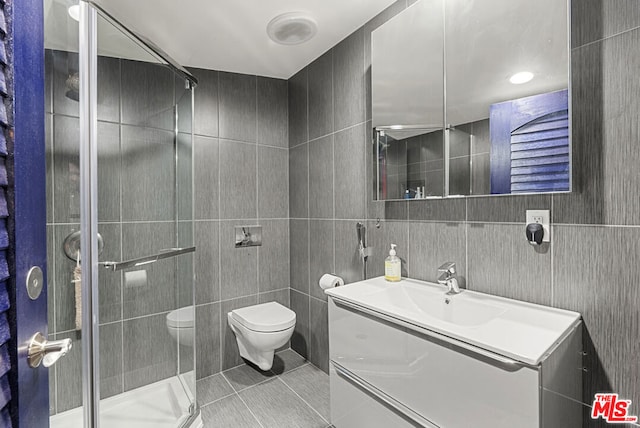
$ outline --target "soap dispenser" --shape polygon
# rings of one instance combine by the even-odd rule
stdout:
[[[401,261],[399,257],[397,257],[395,248],[397,247],[396,244],[391,244],[391,250],[389,251],[389,255],[385,260],[385,279],[390,282],[397,282],[401,280]]]

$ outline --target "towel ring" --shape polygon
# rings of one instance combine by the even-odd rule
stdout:
[[[78,254],[80,254],[81,233],[79,230],[68,235],[65,239],[63,243],[63,249],[66,256],[71,260],[78,263]],[[98,252],[99,256],[103,251],[104,247],[104,242],[102,237],[100,233],[97,233],[98,245]]]

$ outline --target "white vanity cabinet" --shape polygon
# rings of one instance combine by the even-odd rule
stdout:
[[[567,409],[555,401],[575,396],[579,399],[581,387],[580,353],[581,347],[581,331],[579,315],[563,329],[562,334],[550,342],[549,348],[536,363],[519,361],[511,355],[502,355],[489,345],[490,350],[423,326],[428,318],[412,320],[420,315],[415,306],[395,314],[386,307],[376,307],[375,288],[368,284],[350,294],[347,287],[358,287],[357,283],[329,292],[329,315],[331,406],[332,422],[336,428],[416,427],[467,428],[527,428],[544,427],[581,428],[582,422],[579,410],[567,415]],[[475,325],[464,325],[469,334],[474,334]],[[393,301],[392,296],[385,295],[385,302]],[[504,335],[517,333],[505,330]],[[434,299],[445,296],[433,295]]]

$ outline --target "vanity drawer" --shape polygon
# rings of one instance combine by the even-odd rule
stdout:
[[[539,370],[521,365],[508,365],[465,349],[445,341],[368,314],[330,298],[329,303],[330,359],[353,375],[392,397],[405,406],[438,426],[449,428],[461,428],[471,426],[478,428],[539,427],[540,400],[539,395]]]

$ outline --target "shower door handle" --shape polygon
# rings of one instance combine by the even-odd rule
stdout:
[[[48,341],[39,331],[29,340],[27,359],[28,357],[28,363],[31,368],[37,368],[42,363],[44,367],[49,367],[55,363],[60,358],[68,353],[72,347],[72,342],[70,338],[54,341]]]

